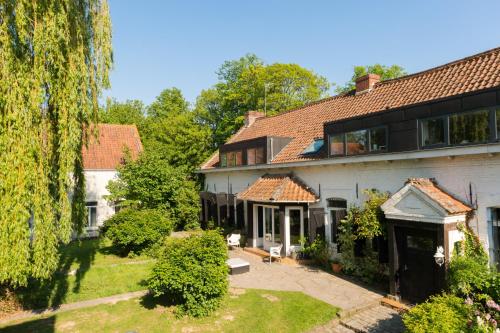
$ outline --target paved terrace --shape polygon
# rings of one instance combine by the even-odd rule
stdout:
[[[229,251],[229,256],[233,258],[237,257],[245,260],[250,263],[250,272],[237,275],[230,275],[230,283],[231,287],[242,288],[248,288],[291,291],[300,291],[313,297],[340,308],[346,313],[355,312],[365,308],[379,304],[384,295],[375,291],[372,291],[353,283],[325,272],[310,267],[302,266],[295,266],[274,262],[269,265],[269,261],[263,262],[262,258],[256,255],[247,253],[239,249]]]

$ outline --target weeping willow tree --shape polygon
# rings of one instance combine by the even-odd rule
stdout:
[[[0,0],[0,246],[0,284],[10,286],[25,285],[29,277],[48,278],[58,265],[58,244],[70,241],[71,230],[80,230],[85,216],[83,171],[81,149],[90,134],[87,129],[96,121],[99,95],[102,89],[109,86],[108,72],[112,64],[111,29],[107,0]]]

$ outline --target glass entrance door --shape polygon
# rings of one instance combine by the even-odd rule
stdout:
[[[299,206],[297,207],[286,207],[285,212],[285,225],[287,237],[287,241],[285,247],[288,256],[292,250],[298,251],[301,246],[301,240],[305,235],[308,229],[304,223],[303,208]]]
[[[277,244],[281,243],[282,238],[281,234],[279,218],[279,207],[258,205],[257,208],[257,246],[269,251],[269,247],[274,246]]]

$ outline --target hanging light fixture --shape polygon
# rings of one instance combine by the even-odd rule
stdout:
[[[443,246],[438,246],[435,255],[434,253],[434,257],[436,264],[437,264],[441,267],[444,264],[445,260],[444,250]]]

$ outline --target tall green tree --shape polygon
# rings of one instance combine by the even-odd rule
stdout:
[[[267,65],[253,54],[249,54],[237,60],[227,61],[217,71],[219,82],[209,89],[202,91],[197,100],[195,110],[199,122],[211,128],[213,141],[217,145],[224,143],[230,135],[242,126],[244,113],[251,110],[264,111],[269,115],[273,115],[294,108],[298,107],[326,96],[330,86],[325,78],[296,64],[282,64],[278,63]]]
[[[189,104],[183,96],[180,90],[176,88],[164,90],[148,108],[148,116],[140,128],[141,135],[146,153],[151,154],[166,160],[174,167],[182,168],[186,172],[191,173],[208,157],[212,150],[210,131],[208,127],[197,122],[193,113],[189,108]]]
[[[377,74],[381,77],[381,81],[397,78],[403,76],[407,74],[403,67],[396,65],[387,66],[379,64],[373,64],[375,65],[361,66],[355,66],[353,69],[354,73],[350,81],[346,82],[344,85],[335,87],[335,93],[340,94],[345,93],[355,89],[355,82],[358,78],[367,74]]]
[[[148,116],[154,118],[164,118],[170,115],[185,113],[189,111],[189,103],[185,99],[179,88],[172,88],[163,90],[153,103],[148,107]]]
[[[84,140],[89,134],[84,131],[97,118],[98,100],[102,87],[109,87],[108,72],[112,64],[111,29],[107,0],[36,0],[2,0],[0,4],[0,232],[0,284],[13,286],[26,284],[29,277],[46,278],[55,270],[58,260],[58,243],[69,241],[73,227],[80,228],[84,218],[84,186],[81,150]],[[67,195],[72,192],[74,201]]]
[[[142,101],[136,100],[128,100],[124,102],[119,102],[113,99],[111,100],[107,100],[105,108],[101,110],[99,117],[99,121],[104,123],[117,124],[134,124],[140,126],[144,120],[146,109]]]

